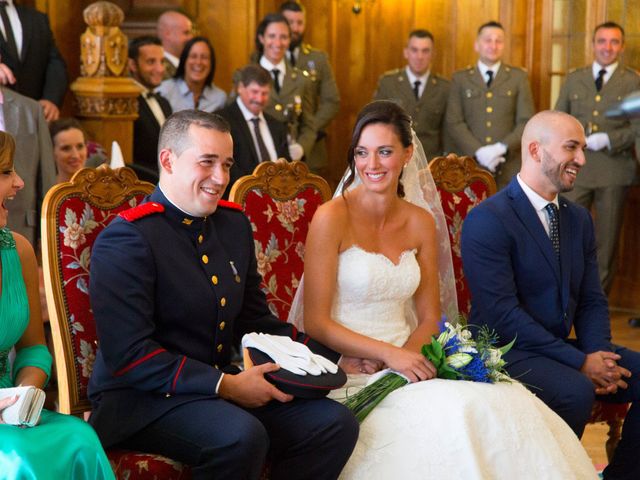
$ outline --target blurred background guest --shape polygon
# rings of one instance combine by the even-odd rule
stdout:
[[[69,181],[76,172],[84,167],[87,161],[88,153],[86,135],[80,123],[75,118],[63,118],[53,122],[49,125],[49,129],[53,146],[53,153],[57,171],[56,183]]]
[[[161,14],[158,18],[156,29],[158,37],[161,41],[164,51],[163,55],[165,68],[164,79],[170,78],[174,76],[179,64],[179,59],[182,52],[187,41],[193,38],[193,28],[192,21],[182,12],[174,10],[170,10]]]
[[[226,102],[226,93],[213,84],[216,63],[214,49],[207,38],[199,36],[193,38],[187,42],[181,55],[179,65],[173,78],[163,81],[157,91],[169,101],[173,112],[189,109],[194,109],[212,112],[223,107]]]

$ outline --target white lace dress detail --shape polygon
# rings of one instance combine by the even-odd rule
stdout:
[[[520,384],[487,384],[437,379],[408,385],[390,394],[362,423],[358,442],[352,456],[341,475],[342,479],[435,479],[439,480],[456,479],[480,480],[515,479],[584,480],[597,478],[594,467],[575,435],[565,423],[541,401]],[[349,328],[369,336],[398,345],[402,345],[410,333],[405,316],[407,305],[419,283],[420,273],[414,250],[404,252],[396,264],[384,255],[368,252],[354,245],[340,254],[338,266],[337,294],[333,310],[334,318]],[[350,375],[346,388],[334,393],[331,397],[338,398],[358,390],[369,377],[365,375]]]

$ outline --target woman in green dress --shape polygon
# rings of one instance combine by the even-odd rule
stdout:
[[[8,206],[24,183],[13,167],[14,139],[9,135],[0,131],[0,388],[31,385],[41,388],[46,384],[51,370],[52,359],[45,345],[38,288],[37,263],[33,248],[23,236],[9,231],[7,227]],[[2,418],[2,411],[15,402],[15,398],[0,399],[0,478],[25,480],[62,479],[113,479],[114,475],[105,454],[95,433],[87,423],[78,418],[43,410],[39,424],[31,429],[5,424]],[[17,351],[12,369],[8,359],[8,354],[14,346]]]

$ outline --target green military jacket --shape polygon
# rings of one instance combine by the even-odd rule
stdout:
[[[442,128],[450,86],[449,81],[435,74],[430,74],[420,99],[416,99],[405,68],[388,71],[379,78],[377,89],[374,95],[374,100],[391,100],[402,106],[411,116],[413,120],[413,127],[422,144],[428,159],[443,154],[442,135]]]
[[[576,184],[588,188],[629,185],[635,180],[636,165],[632,150],[640,122],[623,119],[607,119],[605,113],[611,106],[620,101],[628,94],[640,89],[640,75],[630,68],[619,65],[599,93],[596,89],[591,65],[569,72],[561,90],[554,109],[569,113],[578,119],[584,127],[587,135],[592,133],[603,132],[608,134],[611,146],[611,150],[605,149],[597,152],[586,150],[586,163],[577,178]]]
[[[489,88],[477,67],[473,65],[454,73],[452,81],[445,119],[446,134],[451,143],[449,150],[460,155],[473,156],[477,149],[485,145],[501,142],[507,145],[507,159],[495,176],[499,186],[505,185],[520,168],[520,143],[525,124],[534,115],[534,107],[530,85],[526,71],[503,63]]]

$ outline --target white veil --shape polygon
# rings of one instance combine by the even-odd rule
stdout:
[[[435,219],[438,250],[438,264],[441,313],[451,323],[457,323],[458,312],[457,299],[451,249],[447,225],[436,186],[428,166],[427,160],[422,145],[413,130],[413,154],[411,159],[403,170],[401,182],[404,188],[406,200],[427,210]],[[302,278],[293,301],[287,322],[294,324],[299,330],[304,331],[304,317],[303,306],[304,278]],[[407,317],[412,330],[417,326],[417,317],[412,300],[406,310]],[[334,198],[343,194],[344,184],[350,173],[348,168],[335,191]],[[356,178],[346,189],[351,190],[360,184],[361,180],[356,173]]]

